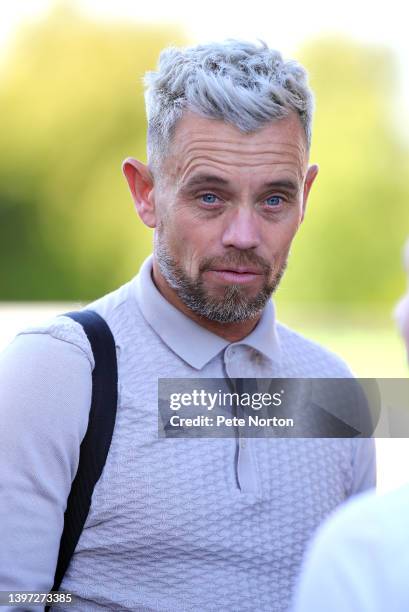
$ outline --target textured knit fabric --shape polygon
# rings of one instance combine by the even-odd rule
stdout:
[[[323,439],[159,439],[157,428],[157,377],[350,377],[349,369],[337,357],[276,322],[273,304],[269,301],[256,328],[247,338],[232,344],[202,328],[167,302],[151,282],[151,258],[147,259],[136,279],[88,306],[106,318],[116,340],[119,374],[119,404],[113,439],[103,474],[96,486],[86,524],[61,588],[79,596],[79,603],[68,610],[204,611],[286,611],[306,544],[321,521],[348,496],[372,486],[376,480],[373,440]],[[6,426],[0,480],[4,485],[0,519],[5,528],[0,561],[0,589],[48,589],[52,585],[66,498],[78,464],[78,446],[86,430],[91,390],[91,371],[94,364],[89,344],[79,324],[61,316],[47,325],[22,332],[3,355],[0,371],[1,406]]]
[[[409,529],[408,525],[409,505],[409,484],[397,490],[381,496],[370,493],[358,496],[343,506],[321,527],[307,556],[304,570],[294,606],[294,612],[349,612],[353,611],[366,612],[407,612],[409,608],[409,590],[408,586],[409,566]]]

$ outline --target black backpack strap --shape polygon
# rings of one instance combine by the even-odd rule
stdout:
[[[90,508],[92,495],[95,485],[99,479],[106,461],[113,433],[117,407],[117,384],[118,380],[115,342],[111,331],[105,320],[92,310],[83,310],[78,312],[71,312],[64,314],[82,325],[91,345],[95,362],[95,367],[92,373],[92,395],[88,426],[85,436],[81,444],[78,470],[72,484],[64,517],[64,526],[61,538],[58,559],[52,591],[58,591],[59,588],[83,529]]]

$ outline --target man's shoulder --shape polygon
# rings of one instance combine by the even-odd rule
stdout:
[[[307,377],[344,377],[348,378],[353,375],[349,367],[345,361],[335,353],[316,342],[306,337],[298,332],[279,322],[277,322],[276,328],[281,351],[283,368],[296,371],[294,376]]]
[[[19,345],[23,350],[25,345],[30,346],[32,350],[37,345],[39,347],[44,345],[43,339],[47,338],[51,341],[54,341],[62,347],[66,346],[67,350],[74,346],[75,348],[80,350],[86,357],[90,363],[92,368],[94,367],[94,359],[91,347],[88,339],[81,325],[70,318],[61,313],[61,315],[57,315],[39,324],[30,326],[19,331],[16,336],[19,342]]]
[[[40,324],[34,325],[21,330],[16,337],[34,336],[47,336],[53,339],[69,345],[73,345],[83,352],[94,368],[94,360],[92,350],[89,341],[83,328],[80,324],[66,315],[66,310]],[[115,335],[114,331],[116,320],[124,308],[128,308],[129,295],[129,291],[132,280],[117,289],[79,308],[78,310],[93,310],[105,319]]]
[[[117,288],[87,304],[84,308],[87,309],[93,310],[99,314],[107,320],[111,319],[115,312],[129,306],[129,302],[134,299],[133,286],[135,279],[134,278]]]

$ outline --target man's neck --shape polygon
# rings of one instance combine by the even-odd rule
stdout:
[[[223,323],[210,320],[196,313],[186,306],[173,289],[168,284],[160,272],[155,260],[153,262],[152,279],[157,289],[167,301],[199,325],[213,333],[231,342],[236,342],[241,340],[247,336],[256,326],[259,320],[261,315],[254,319],[230,323]]]

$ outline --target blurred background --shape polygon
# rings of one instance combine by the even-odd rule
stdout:
[[[186,45],[232,37],[263,40],[305,64],[317,100],[311,161],[320,165],[320,174],[311,194],[305,221],[293,247],[288,269],[276,298],[279,319],[341,354],[359,377],[407,377],[406,357],[392,318],[392,308],[407,286],[401,262],[401,251],[409,230],[409,45],[401,3],[388,1],[387,14],[367,2],[344,1],[339,7],[317,0],[276,5],[263,0],[255,0],[248,6],[208,0],[203,5],[176,0],[141,4],[127,0],[13,0],[0,8],[0,347],[13,338],[17,330],[73,305],[83,304],[121,285],[137,273],[140,264],[151,250],[152,235],[137,218],[121,172],[121,160],[130,155],[145,161],[145,120],[142,80],[145,70],[154,69],[161,49],[168,45]]]

